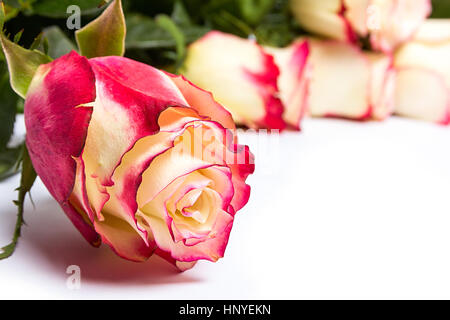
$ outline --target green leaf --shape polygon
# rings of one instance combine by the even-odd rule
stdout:
[[[185,26],[191,26],[192,24],[190,17],[181,1],[176,1],[174,7],[171,17],[175,24],[182,27]]]
[[[123,56],[125,51],[126,25],[122,7],[121,0],[114,0],[99,17],[80,30],[76,31],[76,39],[82,55],[89,58],[105,56]]]
[[[5,6],[5,21],[7,21],[11,19],[16,17],[20,12],[29,10],[31,7],[32,2],[36,1],[34,0],[3,0],[3,2]]]
[[[432,18],[450,18],[450,0],[432,0],[433,11],[431,17]]]
[[[8,70],[5,61],[0,61],[0,124],[1,122],[0,131],[0,152],[4,152],[13,132],[17,108],[16,109],[18,97],[19,98],[11,88],[9,80]]]
[[[2,1],[6,4],[4,5],[10,6],[17,9],[30,9],[32,4],[38,0],[4,0]]]
[[[22,172],[21,177],[20,186],[17,190],[18,192],[18,196],[17,201],[13,202],[16,204],[18,210],[17,219],[13,236],[12,241],[10,244],[2,248],[2,252],[0,254],[0,260],[5,259],[11,256],[14,252],[21,234],[21,228],[24,222],[23,213],[24,215],[24,204],[27,193],[29,193],[35,181],[37,176],[35,171],[33,167],[26,147],[24,146],[22,154]]]
[[[270,10],[274,5],[274,0],[236,0],[243,18],[248,24],[253,25],[257,25]]]
[[[162,28],[169,32],[175,41],[176,45],[176,50],[177,54],[176,61],[176,65],[179,66],[181,65],[185,57],[186,53],[186,43],[184,35],[179,28],[169,16],[165,15],[159,15],[156,19],[156,23]]]
[[[5,18],[4,4],[1,2],[0,11],[0,40],[8,66],[11,86],[16,93],[25,98],[28,88],[37,69],[42,64],[51,62],[51,58],[39,51],[35,50],[28,50],[9,40],[3,33],[3,29]]]
[[[3,1],[7,7],[8,6],[15,8],[21,8],[21,5],[19,0],[3,0]]]
[[[25,97],[32,79],[38,67],[42,64],[48,63],[52,61],[50,57],[37,50],[28,50],[10,41],[1,33],[0,39],[7,62],[10,75],[11,86],[17,94],[24,98]]]
[[[254,33],[253,32],[252,28],[243,21],[237,17],[226,10],[223,10],[212,16],[213,21],[216,25],[220,26],[221,30],[226,32],[235,34],[242,37],[247,37]]]
[[[23,145],[15,148],[3,150],[0,154],[0,182],[7,178],[19,172],[18,163],[21,156]]]
[[[100,11],[99,7],[105,3],[105,2],[101,0],[36,0],[33,4],[32,13],[43,16],[55,18],[65,18],[71,15],[67,13],[67,8],[72,5],[76,5],[80,7],[81,11],[81,14],[94,14]]]
[[[49,48],[48,55],[54,59],[58,58],[66,54],[71,52],[73,50],[77,50],[76,46],[66,35],[58,26],[52,26],[44,29],[43,33],[44,37],[48,40],[48,44]]]
[[[285,0],[275,0],[274,6],[270,13],[265,16],[255,30],[255,34],[259,43],[265,45],[279,47],[283,47],[289,45],[300,33],[296,22],[293,18],[290,12],[289,1]]]
[[[24,106],[25,102],[23,98],[20,97],[19,96],[16,104],[16,107],[17,113],[22,114],[24,113]]]
[[[127,14],[126,20],[127,28],[126,49],[176,49],[176,42],[170,32],[159,25],[152,19],[150,17],[135,13]],[[187,44],[192,42],[200,38],[210,30],[210,28],[201,26],[193,25],[188,26],[183,24],[184,25],[179,25],[180,29],[183,33]],[[180,20],[173,19],[175,23]]]
[[[175,42],[169,32],[158,26],[154,20],[144,15],[132,13],[134,14],[128,14],[126,21],[127,26],[126,49],[143,49],[166,48],[170,48],[175,46]]]

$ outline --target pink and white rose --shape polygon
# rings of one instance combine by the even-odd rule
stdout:
[[[444,124],[450,124],[450,19],[434,20],[428,20],[419,30],[412,41],[406,44],[399,49],[395,56],[395,67],[397,68],[398,76],[396,85],[395,104],[395,112],[399,115]]]
[[[322,40],[310,38],[308,40],[310,52],[307,64],[307,74],[308,87],[307,94],[302,100],[305,105],[301,108],[309,115],[315,117],[334,117],[358,120],[383,120],[392,114],[394,105],[395,71],[393,67],[393,60],[391,55],[380,53],[367,52],[352,44],[343,42]],[[293,72],[287,70],[284,72]]]
[[[390,53],[400,45],[410,39],[431,12],[431,0],[310,0],[291,0],[291,9],[299,24],[308,31],[319,35],[346,42],[355,42],[360,38],[368,37],[374,50]]]
[[[120,57],[105,57],[88,59],[73,52],[50,63],[41,65],[34,76],[26,97],[25,114],[27,133],[27,145],[34,168],[52,195],[59,203],[69,218],[87,240],[95,246],[106,243],[121,257],[134,261],[144,261],[155,253],[170,261],[182,270],[190,268],[200,259],[216,261],[224,255],[235,215],[249,200],[250,188],[244,181],[254,170],[253,157],[248,148],[237,144],[234,122],[229,112],[213,100],[211,94],[195,86],[183,78],[168,74],[138,62]]]

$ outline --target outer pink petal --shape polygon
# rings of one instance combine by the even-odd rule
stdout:
[[[235,151],[238,155],[237,157],[240,159],[245,159],[245,163],[238,163],[229,165],[232,172],[232,178],[234,189],[235,189],[234,196],[231,202],[234,211],[238,211],[244,207],[248,201],[250,196],[251,187],[245,182],[249,175],[254,173],[255,169],[255,162],[254,156],[250,151],[249,146],[235,145]]]
[[[76,163],[72,157],[79,157],[84,147],[87,131],[92,112],[91,108],[78,106],[90,103],[95,100],[95,80],[94,75],[87,59],[73,52],[39,68],[33,80],[28,93],[25,105],[25,122],[27,130],[27,145],[34,168],[52,195],[60,204],[70,219],[90,243],[98,244],[98,235],[76,210],[67,202],[75,182]]]

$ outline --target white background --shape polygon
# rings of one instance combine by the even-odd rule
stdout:
[[[385,122],[362,123],[337,120],[307,119],[302,134],[287,132],[279,138],[258,138],[251,134],[242,135],[242,140],[249,144],[257,156],[257,172],[248,180],[253,188],[250,202],[237,216],[225,258],[217,263],[201,262],[192,270],[180,273],[158,257],[141,264],[124,261],[114,255],[107,246],[97,249],[91,248],[81,237],[39,181],[32,190],[35,209],[27,202],[26,223],[15,256],[0,263],[0,298],[61,298],[230,299],[282,299],[450,298],[450,128],[411,120],[393,118]],[[16,176],[0,184],[0,245],[9,243],[14,227],[16,210],[12,203],[20,177]],[[66,285],[68,265],[80,265],[82,279],[80,290],[69,290]],[[271,151],[258,149],[269,144]]]

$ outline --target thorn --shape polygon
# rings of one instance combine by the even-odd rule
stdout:
[[[35,203],[31,194],[31,189],[28,193],[30,200],[34,210],[36,210],[36,208]]]

